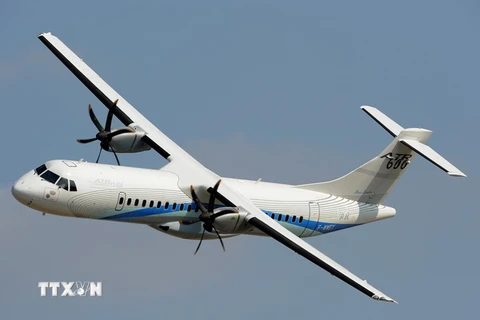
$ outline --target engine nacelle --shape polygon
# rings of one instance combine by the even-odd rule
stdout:
[[[254,228],[246,222],[245,218],[247,213],[242,211],[238,213],[231,213],[220,216],[215,219],[214,225],[219,232],[224,233],[243,233],[249,229]]]
[[[152,148],[141,139],[146,134],[143,132],[127,132],[114,136],[110,142],[110,147],[118,153],[133,153],[147,151]],[[112,134],[113,132],[116,130],[112,130]]]
[[[187,225],[177,221],[160,224],[155,224],[149,225],[157,230],[175,237],[192,240],[197,240],[201,237],[203,230],[203,223],[199,222]],[[206,231],[204,235],[204,240],[218,239],[217,233]],[[222,234],[222,238],[226,238],[236,236],[235,234]]]

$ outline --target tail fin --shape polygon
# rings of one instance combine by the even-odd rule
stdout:
[[[340,196],[349,199],[362,202],[377,204],[381,203],[417,154],[425,158],[452,176],[465,177],[467,176],[428,146],[425,143],[429,138],[433,131],[417,128],[409,128],[405,129],[374,107],[363,106],[360,108],[371,117],[395,138],[379,155],[355,170],[344,176],[328,182],[300,185],[295,187]]]

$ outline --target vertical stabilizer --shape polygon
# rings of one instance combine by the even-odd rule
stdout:
[[[401,176],[417,154],[425,158],[449,174],[449,175],[465,177],[465,174],[458,169],[431,148],[424,143],[431,137],[432,131],[426,129],[416,128],[411,128],[405,129],[374,107],[363,106],[362,109],[393,136],[396,138],[377,156],[358,168],[346,175],[337,179],[327,182],[300,185],[296,187],[339,196],[356,201],[376,204],[381,203]]]

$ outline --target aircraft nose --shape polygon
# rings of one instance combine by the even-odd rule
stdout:
[[[29,201],[30,197],[29,193],[30,189],[30,186],[26,183],[25,179],[21,178],[13,185],[11,191],[13,196],[20,202],[24,204],[25,204]]]

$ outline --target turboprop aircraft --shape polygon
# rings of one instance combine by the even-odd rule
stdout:
[[[186,239],[200,239],[195,254],[204,239],[218,239],[225,251],[222,238],[244,235],[269,236],[375,300],[396,302],[301,239],[320,235],[392,217],[396,214],[395,209],[382,204],[385,198],[417,154],[422,156],[451,176],[466,177],[462,172],[425,144],[433,131],[417,128],[404,128],[374,107],[361,106],[364,111],[393,136],[393,141],[376,157],[344,176],[332,181],[299,185],[291,185],[224,178],[209,170],[171,140],[123,98],[60,40],[48,32],[38,36],[43,43],[108,109],[105,127],[101,125],[90,106],[89,115],[99,132],[92,139],[79,139],[81,143],[100,141],[100,151],[114,152],[118,165],[94,163],[68,160],[50,160],[25,174],[12,186],[12,195],[23,204],[40,212],[71,217],[107,220],[143,224],[164,233]],[[158,170],[121,166],[116,154],[147,151],[152,149],[167,160],[168,164]],[[113,115],[123,123],[123,127],[111,128]]]

